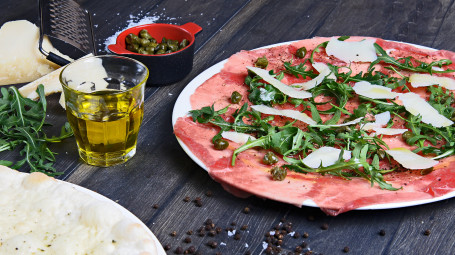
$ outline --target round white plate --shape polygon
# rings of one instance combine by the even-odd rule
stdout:
[[[227,58],[207,69],[193,79],[184,89],[179,96],[174,106],[172,118],[173,127],[179,117],[187,116],[190,110],[192,110],[190,100],[190,96],[194,93],[197,88],[214,75],[221,71],[224,65],[227,61]],[[439,201],[454,197],[455,197],[455,190],[445,195],[429,199],[401,202],[377,204],[361,207],[354,210],[370,210],[389,209],[407,207],[425,204]],[[177,137],[178,142],[191,159],[206,171],[208,170],[201,160],[195,156],[185,144]],[[318,207],[313,201],[308,199],[302,203],[303,206]],[[265,46],[260,48],[268,48],[292,43],[296,41],[291,41]],[[412,44],[409,44],[420,48],[436,50],[428,47]]]

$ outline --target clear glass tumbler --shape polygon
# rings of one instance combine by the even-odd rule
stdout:
[[[64,68],[60,75],[60,79],[65,97],[66,112],[68,120],[74,132],[80,156],[87,164],[104,167],[111,166],[125,162],[135,155],[138,135],[143,116],[144,104],[144,89],[149,73],[147,67],[139,61],[129,58],[111,55],[88,57],[75,61]]]

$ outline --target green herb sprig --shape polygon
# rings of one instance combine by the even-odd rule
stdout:
[[[59,136],[47,137],[42,128],[48,124],[45,122],[47,106],[43,85],[38,85],[37,92],[40,100],[36,102],[30,99],[23,97],[15,87],[5,88],[1,88],[0,109],[0,152],[3,151],[19,149],[19,154],[25,158],[16,162],[5,160],[0,160],[0,165],[10,166],[15,169],[19,169],[26,164],[30,167],[30,172],[41,172],[51,176],[56,176],[62,174],[62,172],[57,172],[53,165],[55,161],[55,153],[48,148],[48,143],[58,142],[73,135],[71,128],[67,122],[62,128]]]

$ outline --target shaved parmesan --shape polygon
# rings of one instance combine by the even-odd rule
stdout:
[[[424,87],[434,85],[438,85],[440,86],[451,90],[455,90],[455,80],[447,77],[441,77],[435,76],[428,74],[415,73],[415,74],[410,75],[409,80],[412,86],[416,88],[419,87]]]
[[[386,150],[386,153],[390,155],[399,163],[404,167],[408,169],[425,169],[430,168],[434,166],[439,163],[438,161],[428,158],[423,157],[407,149],[403,148],[393,148],[395,149]]]
[[[378,85],[373,85],[370,83],[366,81],[360,81],[355,84],[353,88],[355,92],[359,95],[360,95],[374,99],[392,99],[394,98],[399,94],[391,91],[393,89]]]
[[[315,151],[314,151],[301,161],[307,166],[313,168],[319,168],[320,166],[325,167],[335,164],[338,159],[341,152],[341,151],[342,150],[331,147],[322,147]],[[344,151],[343,155],[343,159],[348,160],[351,158],[351,152],[349,151]]]
[[[236,143],[240,143],[244,144],[245,143],[249,140],[255,140],[257,139],[252,136],[247,134],[235,132],[236,131],[225,131],[221,133],[221,136],[226,139],[227,139]]]
[[[356,119],[345,123],[330,125],[319,125],[319,126],[323,127],[321,126],[328,127],[338,127],[351,125],[359,123],[363,118],[364,117],[360,117]]]
[[[313,63],[313,67],[319,72],[319,75],[313,79],[309,81],[302,83],[295,83],[291,85],[294,86],[298,86],[302,89],[304,90],[308,90],[313,88],[320,84],[326,77],[330,79],[336,80],[336,76],[331,71],[326,64],[322,63]]]
[[[422,117],[422,122],[433,125],[435,127],[441,127],[452,126],[453,122],[441,114],[427,102],[417,94],[410,92],[409,93],[401,94],[399,95],[399,99],[402,101],[404,106],[407,111],[416,116],[419,115]]]
[[[251,108],[255,110],[264,114],[277,115],[283,116],[295,119],[303,122],[310,125],[316,125],[317,123],[310,117],[304,113],[294,110],[281,110],[273,108],[268,106],[262,105],[252,105]]]
[[[347,63],[352,62],[374,62],[377,58],[376,51],[374,46],[375,40],[373,39],[367,39],[360,41],[340,41],[336,38],[331,38],[326,48],[326,52],[329,56],[333,56]]]
[[[386,111],[388,112],[385,112],[375,115],[375,121],[371,123],[367,123],[361,127],[361,129],[368,130],[373,130],[374,128],[378,128],[382,127],[388,123],[390,119],[390,112]]]
[[[268,71],[260,68],[254,67],[247,67],[247,69],[248,69],[256,74],[262,78],[262,79],[270,84],[283,93],[293,98],[304,99],[312,97],[312,93],[302,90],[297,90],[290,86],[283,83],[270,75]]]
[[[407,131],[409,130],[407,129],[390,128],[374,127],[371,129],[376,132],[377,135],[395,135],[402,134]]]

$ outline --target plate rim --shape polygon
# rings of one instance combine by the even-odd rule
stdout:
[[[190,97],[195,91],[199,87],[208,79],[217,73],[221,71],[224,65],[228,61],[229,57],[213,65],[206,69],[191,80],[180,93],[174,105],[172,115],[172,121],[173,131],[176,122],[179,117],[187,116],[189,111],[181,107],[188,106],[191,110]],[[352,210],[378,210],[404,208],[436,202],[455,197],[455,190],[442,196],[430,198],[431,199],[424,199],[402,202],[382,203],[365,206],[354,209]],[[197,164],[206,171],[208,172],[208,169],[200,159],[196,157],[186,145],[176,136],[175,136],[178,142],[187,155]],[[254,50],[274,47],[294,43],[302,40],[293,40],[291,41],[277,43],[253,49]],[[433,48],[416,44],[391,40],[385,40],[392,42],[402,43],[414,46],[418,48],[430,50],[438,50]],[[302,202],[301,206],[314,207],[320,208],[315,202],[310,199],[308,199]]]

